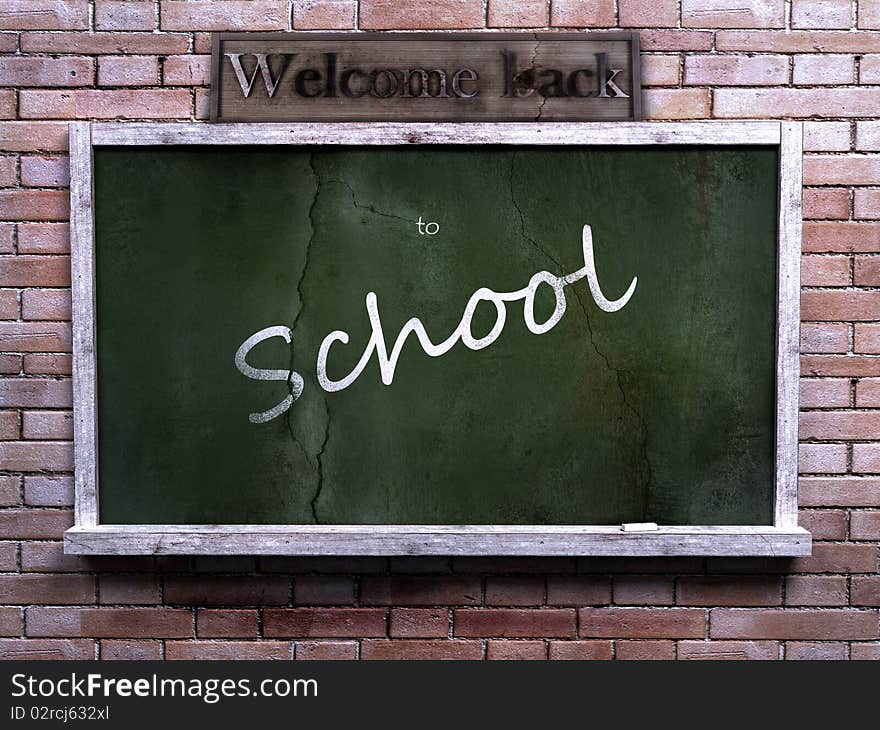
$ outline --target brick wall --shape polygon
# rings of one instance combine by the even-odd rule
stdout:
[[[7,658],[485,658],[880,658],[878,544],[880,533],[880,118],[880,0],[390,0],[218,1],[3,0],[0,9],[0,463],[0,638],[0,656]],[[62,555],[61,534],[72,522],[71,351],[66,133],[69,119],[203,119],[207,114],[210,30],[478,29],[482,28],[641,29],[645,111],[648,119],[795,118],[807,120],[804,192],[801,461],[801,520],[815,535],[814,557],[803,559],[519,559],[79,558]]]

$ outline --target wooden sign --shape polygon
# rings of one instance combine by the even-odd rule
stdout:
[[[615,554],[794,555],[810,552],[809,534],[796,524],[800,151],[798,123],[352,124],[348,125],[73,124],[71,137],[77,524],[66,536],[67,551],[76,553],[541,554]]]
[[[639,42],[638,33],[571,34],[408,34],[214,33],[212,56],[211,120],[228,122],[349,121],[380,120],[409,121],[607,121],[640,119]]]

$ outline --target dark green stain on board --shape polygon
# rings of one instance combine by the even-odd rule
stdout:
[[[95,150],[100,504],[102,523],[608,524],[649,519],[664,524],[771,524],[773,504],[777,152],[766,148],[220,148],[102,149]],[[568,274],[582,266],[582,225],[592,225],[599,279],[607,297],[618,298],[635,275],[639,284],[627,307],[605,314],[594,304],[585,279],[567,288],[568,312],[549,334],[534,336],[523,325],[521,301],[508,304],[505,330],[495,343],[476,353],[459,344],[441,358],[429,358],[410,337],[390,386],[382,385],[375,359],[349,389],[325,394],[314,375],[318,345],[330,331],[346,330],[351,342],[333,347],[328,374],[339,379],[356,364],[371,333],[363,298],[374,290],[389,348],[404,322],[417,315],[436,343],[452,333],[472,292],[484,285],[500,292],[520,289],[539,269]],[[294,368],[305,380],[304,393],[287,414],[265,424],[251,424],[247,414],[271,408],[288,394],[287,383],[248,380],[234,367],[235,350],[252,333],[277,324],[294,329],[291,347],[278,338],[259,344],[248,358],[255,368]],[[495,315],[493,305],[482,303],[473,322],[476,336],[490,331]],[[535,313],[540,322],[552,311],[553,294],[542,286]],[[442,226],[435,236],[418,235],[418,216]]]

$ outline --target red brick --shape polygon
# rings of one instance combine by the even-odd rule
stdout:
[[[68,321],[71,317],[71,292],[67,289],[35,289],[25,289],[22,294],[22,318],[26,320],[43,320]]]
[[[36,187],[67,187],[69,183],[69,159],[66,155],[62,157],[56,156],[21,156],[21,181],[23,186]]]
[[[356,4],[353,0],[294,0],[292,7],[292,29],[297,30],[349,30],[354,28]]]
[[[667,55],[653,54],[651,55],[643,55],[641,59],[641,81],[644,86],[675,86],[679,85],[680,66],[681,62],[678,55]]]
[[[696,638],[705,636],[706,626],[705,612],[699,609],[681,608],[659,609],[635,608],[581,608],[579,612],[579,635],[583,638],[593,637],[602,638],[624,637],[629,638]]]
[[[570,573],[575,570],[576,562],[575,558],[549,557],[536,557],[469,557],[455,558],[453,565],[455,573],[515,574],[533,574]]]
[[[53,30],[86,30],[89,24],[87,0],[4,0],[3,6],[0,10],[0,28],[16,30],[42,29]]]
[[[759,3],[748,2],[731,4],[729,0],[681,0],[681,19],[683,27],[710,28],[780,28],[784,26],[785,13],[784,0],[763,0]]]
[[[852,470],[855,473],[876,474],[880,473],[880,451],[877,443],[868,443],[866,444],[857,444],[853,445]]]
[[[636,660],[640,661],[669,660],[675,659],[675,643],[670,640],[621,640],[615,642],[615,660]]]
[[[610,641],[590,640],[592,641],[550,641],[549,646],[549,660],[612,660],[612,645]]]
[[[779,605],[781,601],[780,581],[774,577],[728,576],[707,576],[703,577],[683,577],[678,580],[677,593],[677,603],[686,606],[711,606],[718,605],[743,606]]]
[[[0,604],[14,605],[38,604],[82,604],[95,603],[95,579],[91,576],[73,575],[16,574],[18,575],[0,575]]]
[[[643,103],[644,115],[645,119],[662,120],[672,120],[695,119],[703,118],[709,116],[709,92],[705,89],[645,89],[643,93]]]
[[[811,52],[833,53],[837,52],[866,53],[876,52],[880,34],[869,32],[801,31],[782,32],[768,31],[725,31],[721,30],[716,33],[716,46],[718,51],[737,51],[782,53]]]
[[[810,379],[801,379],[800,384],[799,402],[801,409],[826,408],[844,408],[851,405],[851,387],[849,379],[837,378],[812,378]]]
[[[189,637],[192,633],[192,613],[188,610],[161,608],[59,608],[33,607],[26,611],[26,631],[28,636],[45,637],[144,638],[170,638]]]
[[[840,29],[849,29],[852,21],[852,8],[850,0],[792,0],[791,22],[793,28]]]
[[[545,590],[545,582],[543,578],[535,576],[521,576],[517,577],[488,577],[486,583],[485,605],[510,606],[538,606],[544,604]]]
[[[880,89],[868,88],[782,89],[722,89],[715,91],[714,99],[713,116],[721,118],[806,117],[858,117],[871,116],[880,104]],[[813,183],[811,178],[806,181]]]
[[[0,441],[15,440],[20,439],[19,414],[15,411],[0,411]]]
[[[830,251],[869,252],[880,248],[880,223],[822,222],[805,223],[803,228],[805,249],[817,251],[825,250]]]
[[[849,122],[831,122],[821,121],[817,122],[809,121],[804,123],[804,135],[803,142],[805,151],[823,151],[844,152],[850,150],[851,144],[851,126]]]
[[[665,576],[621,576],[614,579],[614,603],[620,605],[667,605],[673,603],[673,579]]]
[[[487,644],[486,659],[491,660],[546,660],[548,656],[548,648],[546,643],[542,641],[520,640],[489,640]]]
[[[866,353],[875,354],[880,353],[880,325],[874,323],[866,324],[855,324],[854,331],[854,351],[858,353]]]
[[[414,639],[386,640],[367,640],[361,642],[361,658],[365,660],[479,660],[483,658],[483,650],[481,641],[463,640],[418,640]]]
[[[152,30],[157,27],[156,6],[152,0],[96,0],[94,13],[95,17],[95,26],[97,30]]]
[[[100,604],[125,604],[142,605],[157,604],[161,602],[160,588],[158,580],[154,575],[124,574],[100,575],[99,582]]]
[[[880,376],[880,360],[869,356],[845,355],[816,355],[801,357],[801,375],[833,377],[854,377],[859,378]],[[858,349],[858,335],[859,329],[862,325],[856,324],[856,346]]]
[[[13,251],[14,232],[15,228],[14,224],[0,222],[0,253],[12,253]]]
[[[654,27],[676,27],[678,20],[678,13],[677,0],[654,0],[650,3],[646,3],[641,0],[618,0],[619,16],[619,26],[624,27],[649,28]]]
[[[386,558],[347,556],[324,556],[320,557],[306,556],[299,557],[291,556],[260,557],[259,566],[260,572],[301,573],[341,573],[348,574],[383,573],[387,571],[388,562]]]
[[[850,85],[854,83],[854,75],[855,65],[853,56],[846,54],[807,54],[794,56],[793,75],[793,85]]]
[[[556,27],[610,27],[615,25],[615,12],[613,0],[554,0],[551,5],[550,25]]]
[[[199,638],[257,638],[259,631],[259,618],[257,609],[198,609],[197,614],[196,633]]]
[[[163,66],[163,83],[167,86],[181,85],[186,86],[202,86],[210,84],[210,55],[183,55],[181,56],[170,56],[165,59]]]
[[[289,581],[283,576],[251,577],[244,579],[234,576],[195,576],[170,576],[165,579],[164,599],[166,604],[231,605],[282,605],[288,603],[290,594]]]
[[[21,356],[16,354],[0,353],[0,374],[6,375],[17,374],[21,371]]]
[[[878,616],[876,611],[831,610],[784,610],[740,609],[713,609],[710,613],[710,629],[712,638],[778,639],[807,640],[833,640],[876,639],[878,635]]]
[[[357,643],[352,641],[307,641],[295,643],[295,659],[300,660],[353,660],[357,658]]]
[[[13,289],[0,289],[0,320],[16,320],[19,316],[19,309],[18,292]]]
[[[271,30],[287,30],[287,3],[282,0],[226,0],[202,2],[197,4],[188,1],[170,0],[163,0],[160,4],[160,26],[162,30],[181,31],[199,30],[210,31],[244,30],[248,31]]]
[[[880,121],[861,121],[856,123],[856,149],[864,151],[880,151]],[[871,161],[875,158],[861,158],[863,164],[867,161]],[[864,184],[876,184],[876,180]]]
[[[547,605],[570,606],[576,606],[609,604],[611,600],[611,587],[609,578],[594,576],[547,576]]]
[[[24,354],[23,372],[29,375],[37,374],[58,375],[70,375],[72,371],[71,355],[67,354],[43,353]],[[14,372],[19,372],[17,367]]]
[[[414,0],[403,5],[395,0],[361,0],[359,7],[359,28],[366,30],[451,29],[482,28],[484,12],[481,0]]]
[[[441,608],[435,609],[422,609],[400,608],[391,610],[390,617],[390,638],[424,638],[447,637],[449,630],[449,611]]]
[[[0,475],[0,506],[4,507],[13,506],[18,506],[20,503],[20,487],[21,479],[19,476],[5,475]]]
[[[870,511],[855,511],[851,513],[850,531],[851,539],[856,540],[880,540],[880,510],[874,510]],[[880,492],[878,492],[878,498],[877,502],[880,503]]]
[[[640,47],[642,52],[657,51],[710,51],[713,46],[713,33],[708,31],[680,30],[646,30],[640,32]]]
[[[601,573],[651,574],[696,573],[702,574],[705,570],[702,558],[686,557],[654,556],[655,557],[593,558],[578,558],[578,572]]]
[[[880,429],[880,412],[862,411],[838,411],[830,412],[814,411],[800,414],[800,438],[805,439],[836,440],[854,440],[871,439]]]
[[[880,83],[880,54],[871,54],[862,56],[859,66],[859,84],[876,84]]]
[[[858,0],[858,27],[863,28],[880,29],[880,8],[876,3],[869,0]]]
[[[102,56],[98,58],[98,86],[146,86],[157,85],[159,80],[159,65],[157,56],[144,56],[123,55],[119,56]]]
[[[799,482],[799,501],[802,506],[837,506],[841,507],[880,506],[880,479],[864,477],[855,477],[851,478],[802,478]]]
[[[70,380],[24,379],[0,379],[0,406],[7,407],[58,407],[63,408],[72,406],[72,392]]]
[[[846,578],[841,576],[787,576],[785,583],[785,606],[841,606],[846,604]]]
[[[94,72],[93,61],[88,58],[70,56],[58,57],[35,57],[19,56],[17,57],[4,57],[0,63],[0,84],[7,86],[30,87],[70,87],[89,86],[94,83]]]
[[[779,658],[779,643],[772,641],[681,641],[678,645],[678,660],[773,660]]]
[[[53,351],[70,352],[72,345],[71,329],[69,323],[53,322],[0,322],[0,349],[8,351],[26,352],[31,351]]]
[[[62,542],[23,542],[21,548],[21,566],[23,571],[52,573],[57,572],[75,572],[89,569],[86,559],[78,556],[64,554]],[[59,530],[57,534],[53,535],[53,539],[60,539],[63,530]]]
[[[357,638],[362,637],[384,637],[386,633],[386,613],[384,609],[348,608],[297,608],[293,609],[265,609],[264,614],[264,637],[275,637]]]
[[[839,660],[846,659],[846,644],[842,643],[824,642],[787,642],[785,649],[785,660]]]
[[[0,542],[0,570],[7,572],[17,571],[18,567],[17,563],[18,561],[18,545],[14,542],[9,541],[5,542]]]
[[[864,661],[871,660],[876,661],[880,660],[880,643],[875,643],[871,644],[851,643],[851,659]]]
[[[846,536],[846,513],[842,510],[800,510],[798,520],[798,524],[811,532],[813,540],[844,540]]]
[[[540,638],[544,637],[565,638],[574,638],[576,631],[576,615],[574,609],[497,609],[455,609],[453,624],[454,635],[458,637]]]
[[[848,471],[847,459],[847,444],[800,444],[798,451],[798,470],[800,474],[842,474]]]
[[[849,346],[849,326],[845,324],[819,324],[801,323],[801,351],[805,353],[846,353]]]
[[[544,0],[488,0],[488,7],[487,26],[502,28],[526,28],[543,27],[548,25],[548,17],[549,3]]]
[[[851,580],[851,604],[855,606],[880,606],[880,576],[853,576]]]
[[[68,193],[61,191],[31,190],[0,190],[0,217],[5,219],[28,220],[53,220],[60,221],[67,220],[69,216],[69,198]]]
[[[809,155],[803,159],[803,177],[805,185],[874,185],[880,177],[880,155]],[[829,237],[839,237],[850,231],[854,234],[860,230],[869,231],[870,227],[864,229],[858,224],[813,224],[817,230],[829,230]],[[847,250],[838,248],[829,250]],[[827,93],[825,90],[818,93]]]
[[[184,53],[188,51],[190,40],[188,34],[161,33],[135,33],[95,32],[97,33],[22,33],[20,43],[22,52],[95,55],[102,54],[145,54],[166,55]]]
[[[68,133],[67,124],[52,122],[0,122],[0,151],[63,151],[68,149]]]
[[[94,659],[94,642],[87,640],[61,640],[57,641],[45,640],[0,639],[0,659],[7,660],[83,660]]]
[[[804,573],[876,573],[878,568],[878,549],[876,545],[837,543],[815,543],[813,547],[812,556],[792,559],[790,571]]]
[[[2,607],[0,610],[0,636],[7,637],[19,637],[22,632],[23,623],[22,618],[22,610],[16,607]]]
[[[117,119],[127,118],[134,119],[190,118],[191,100],[189,91],[185,89],[119,90],[89,90],[64,91],[40,90],[22,90],[19,97],[19,113],[22,118],[76,119],[80,118]]]
[[[318,605],[351,604],[354,600],[354,580],[347,576],[297,576],[294,583],[294,601],[296,605]]]
[[[845,219],[849,218],[850,208],[849,191],[845,188],[806,188],[803,194],[803,210],[805,219]],[[810,257],[818,261],[819,257]],[[802,282],[808,285],[812,285],[807,282]]]
[[[788,59],[782,56],[755,56],[693,55],[685,57],[684,80],[685,85],[743,86],[782,85],[788,83]]]
[[[17,156],[8,156],[0,157],[0,187],[12,187],[17,185]],[[8,252],[12,250],[11,242],[5,246]]]
[[[360,600],[363,605],[470,605],[479,604],[481,600],[481,588],[479,579],[456,577],[445,578],[396,576],[370,577],[364,578],[361,583]]]
[[[161,659],[162,648],[160,641],[144,640],[127,640],[108,639],[100,641],[100,660],[150,661]]]
[[[13,471],[73,471],[73,444],[68,442],[16,442],[0,442],[0,462],[4,463],[4,468]]]
[[[418,574],[416,573],[435,574],[447,574],[451,572],[451,559],[443,556],[391,556],[389,560],[390,573]]]
[[[291,646],[289,642],[275,641],[245,642],[237,641],[168,641],[166,645],[165,656],[166,660],[289,660],[291,656]]]
[[[880,189],[857,189],[854,193],[854,218],[859,219],[880,219]]]
[[[18,228],[18,248],[19,254],[53,254],[69,252],[69,225],[65,223],[19,223]]]

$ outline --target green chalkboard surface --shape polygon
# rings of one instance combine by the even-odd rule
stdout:
[[[95,148],[95,226],[100,522],[128,524],[613,524],[642,521],[689,525],[759,525],[773,522],[778,149],[770,147],[177,147]],[[366,306],[371,292],[389,354],[403,325],[416,316],[434,346],[454,334],[474,291],[520,292],[540,270],[561,277],[584,268],[583,226],[590,226],[598,285],[607,300],[621,300],[636,277],[632,295],[618,311],[603,311],[584,276],[561,289],[565,311],[547,331],[536,335],[525,325],[523,297],[477,304],[469,332],[486,347],[453,341],[443,354],[428,355],[414,332],[405,340],[388,385],[370,343],[375,326]],[[325,382],[339,382],[366,360],[348,387],[329,391],[319,382],[317,364],[324,339],[337,330],[348,334],[328,347]],[[561,308],[552,285],[544,283],[534,296],[534,321],[543,324]],[[266,328],[276,328],[243,354],[250,376],[235,361],[243,343]],[[296,395],[283,414],[270,416]]]

